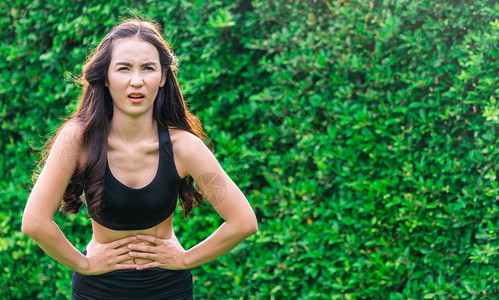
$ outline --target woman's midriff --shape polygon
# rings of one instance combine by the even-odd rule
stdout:
[[[92,220],[93,236],[97,242],[103,244],[108,243],[127,237],[132,236],[136,236],[140,234],[154,236],[161,239],[167,239],[171,237],[173,231],[172,227],[172,223],[173,215],[154,227],[142,230],[128,230],[120,231],[114,230],[104,227]],[[148,259],[136,258],[131,258],[122,262],[122,264],[132,264],[143,265],[152,261]],[[144,243],[147,245],[154,245],[147,241],[137,240],[131,243]],[[128,244],[126,244],[121,247],[127,247]]]

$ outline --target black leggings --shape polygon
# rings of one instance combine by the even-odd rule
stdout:
[[[190,270],[170,270],[158,268],[152,268],[143,270],[119,270],[99,275],[89,276],[74,272],[72,278],[72,292],[71,299],[77,300],[82,299],[157,299],[193,299],[193,293],[192,289],[193,283],[192,276]]]
[[[169,270],[156,268],[138,271],[136,270],[119,270],[100,275],[88,276],[74,272],[72,279],[72,292],[71,299],[77,300],[80,299],[193,299],[192,284],[192,277],[189,270]]]

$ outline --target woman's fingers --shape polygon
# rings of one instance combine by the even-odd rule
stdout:
[[[163,240],[158,238],[155,236],[148,235],[144,235],[140,234],[141,235],[137,235],[137,237],[140,241],[141,240],[147,241],[159,246],[160,245],[162,244]]]
[[[119,264],[123,262],[131,259],[129,254],[128,251],[125,253],[115,257],[112,261],[113,264]]]
[[[113,251],[115,255],[119,255],[126,254],[131,251],[130,250],[131,248],[125,246],[123,247],[122,247],[112,250]]]
[[[178,241],[175,239],[168,239],[164,240],[151,236],[139,235],[138,238],[147,242],[153,243],[153,245],[144,245],[139,243],[130,244],[126,247],[130,249],[129,257],[151,260],[153,261],[142,264],[138,264],[137,270],[154,267],[158,267],[175,270],[180,269],[185,269],[185,266],[183,262],[183,258],[185,255],[185,251]]]
[[[113,249],[119,248],[127,244],[137,240],[137,237],[135,236],[128,236],[130,237],[123,238],[112,242],[107,244],[107,245]]]
[[[129,252],[129,256],[136,258],[140,258],[156,260],[157,259],[157,255],[153,253],[143,252]]]
[[[114,269],[116,270],[131,269],[137,269],[137,265],[135,264],[116,264]]]
[[[129,244],[127,248],[130,250],[133,250],[145,252],[154,252],[154,247],[156,246],[151,246],[145,244],[145,243],[142,243],[138,244]]]
[[[148,269],[149,268],[160,267],[160,263],[156,261],[154,261],[143,265],[139,265],[135,268],[138,270]]]

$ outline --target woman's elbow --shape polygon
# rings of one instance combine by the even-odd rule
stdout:
[[[246,236],[249,236],[257,233],[258,231],[258,223],[255,217],[248,219],[245,223],[243,227],[244,228],[243,230]]]
[[[33,226],[28,222],[30,221],[26,221],[25,218],[23,218],[21,228],[22,233],[26,235],[30,236],[33,230]]]
[[[21,230],[23,234],[24,234],[31,237],[35,236],[41,227],[41,226],[38,221],[24,216],[22,220]]]
[[[256,219],[256,216],[255,219],[253,223],[253,225],[251,229],[251,235],[256,234],[258,231],[258,223]]]
[[[30,236],[32,231],[32,228],[23,220],[21,227],[21,230],[23,234]]]

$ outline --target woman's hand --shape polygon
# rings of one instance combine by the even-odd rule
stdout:
[[[174,234],[168,239],[162,239],[149,235],[138,235],[137,238],[143,241],[148,242],[152,245],[146,245],[142,243],[129,244],[127,248],[132,252],[129,252],[130,257],[148,259],[153,261],[142,265],[137,265],[137,270],[157,267],[166,269],[175,270],[188,269],[184,263],[184,259],[186,251],[184,249],[180,244]]]
[[[87,253],[86,256],[88,264],[86,268],[79,273],[86,275],[98,275],[121,269],[136,269],[136,264],[127,264],[122,262],[130,260],[129,251],[127,245],[137,240],[136,236],[130,236],[105,244],[98,243],[93,237],[86,248]]]

